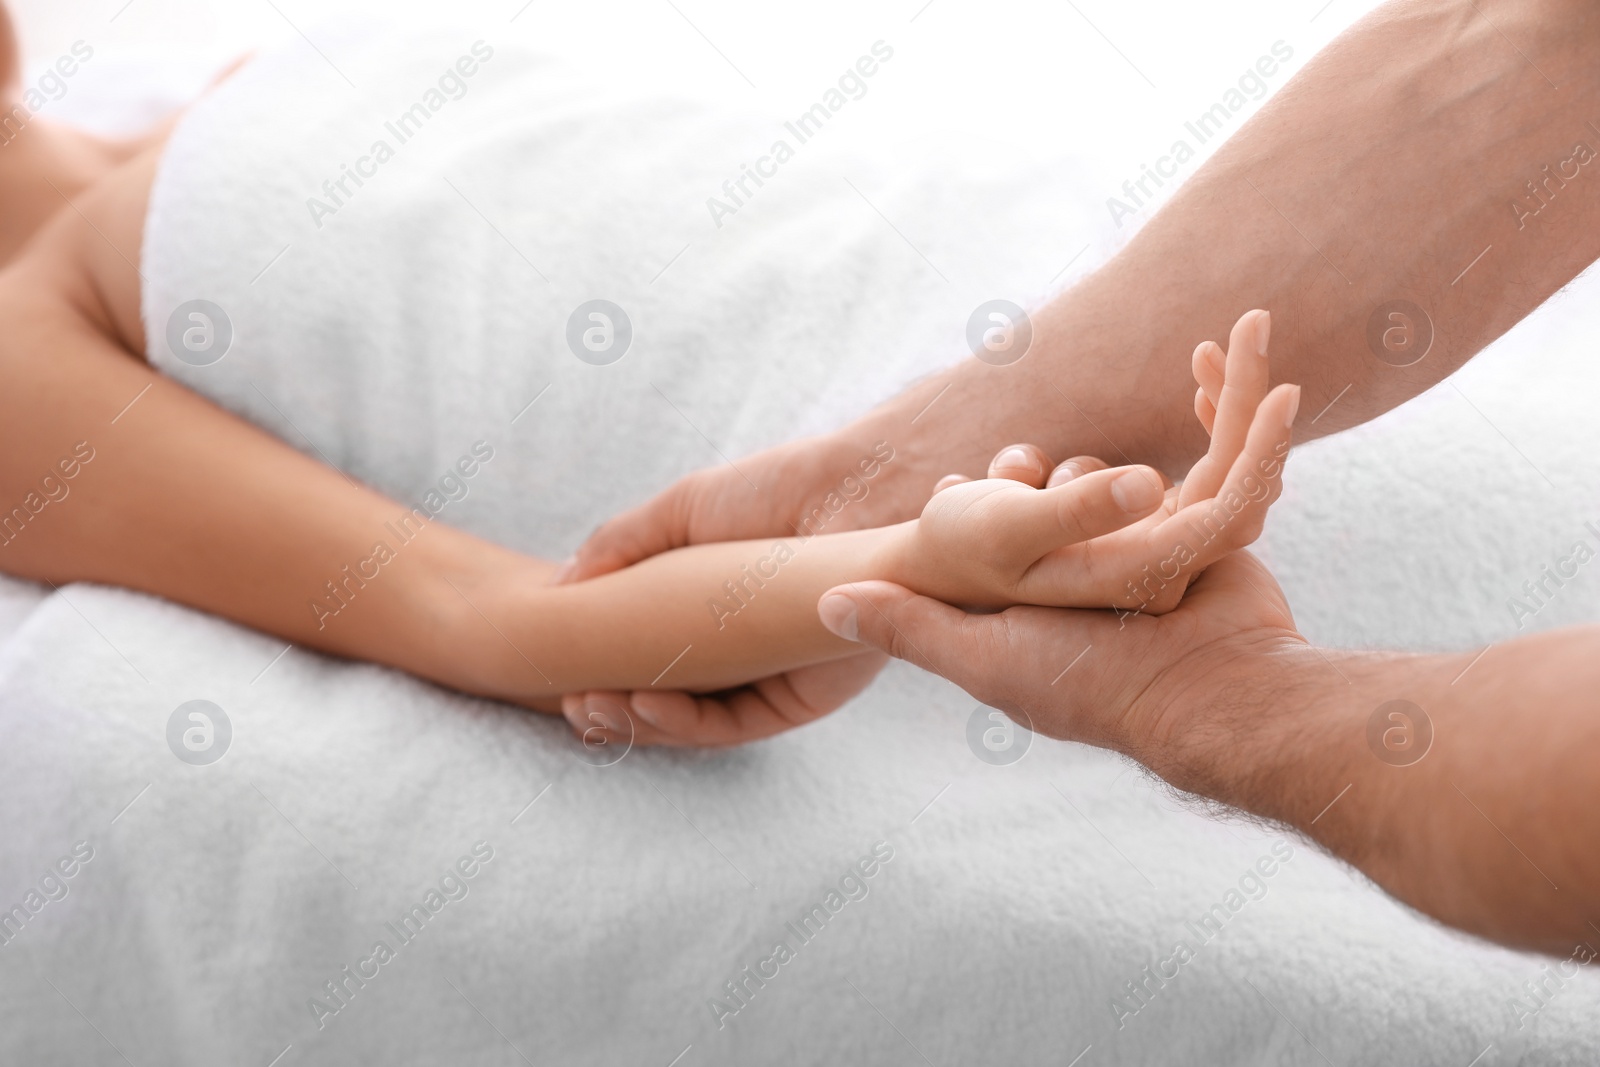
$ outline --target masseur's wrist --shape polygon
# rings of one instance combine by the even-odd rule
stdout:
[[[1161,321],[1110,321],[1122,307],[1116,293],[1098,275],[1117,269],[1113,263],[1032,313],[1033,340],[1024,358],[998,367],[969,356],[908,388],[840,433],[888,439],[905,460],[903,471],[917,473],[919,487],[952,472],[982,478],[992,457],[1006,445],[1031,442],[1059,461],[1082,455],[1098,457],[1109,464],[1149,463],[1179,478],[1206,449],[1206,436],[1192,413],[1192,383],[1187,373],[1187,356],[1196,339],[1159,336]],[[1142,361],[1130,353],[1150,352]]]
[[[802,536],[886,526],[918,517],[939,478],[948,472],[939,453],[923,437],[920,428],[895,414],[898,398],[835,431],[786,445],[788,470],[778,473],[796,492],[791,530]]]
[[[1122,749],[1178,788],[1270,818],[1293,823],[1298,812],[1298,796],[1292,785],[1283,793],[1278,783],[1295,776],[1301,763],[1311,759],[1325,766],[1335,757],[1345,759],[1347,745],[1334,742],[1349,711],[1348,686],[1326,655],[1343,659],[1347,653],[1328,653],[1288,636],[1267,638],[1242,648],[1204,648],[1169,670],[1142,694],[1137,721],[1144,736],[1128,738]]]
[[[1471,655],[1425,655],[1321,649],[1299,641],[1277,638],[1240,654],[1220,658],[1215,670],[1198,672],[1195,684],[1171,693],[1161,710],[1162,734],[1158,749],[1132,753],[1173,786],[1299,829],[1392,888],[1390,873],[1401,865],[1399,823],[1416,815],[1404,799],[1407,790],[1431,792],[1430,780],[1442,771],[1441,760],[1424,761],[1435,723],[1423,708],[1439,709],[1452,680],[1470,663]]]

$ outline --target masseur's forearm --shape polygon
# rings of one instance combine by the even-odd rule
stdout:
[[[1224,338],[1235,316],[1253,306],[1273,313],[1273,378],[1302,384],[1306,391],[1297,437],[1304,439],[1368,420],[1437,382],[1600,257],[1600,161],[1576,162],[1576,143],[1600,152],[1600,8],[1586,0],[1404,0],[1379,7],[1320,53],[1216,153],[1111,263],[1035,313],[1034,348],[1018,364],[995,368],[972,358],[909,391],[850,430],[861,442],[890,438],[904,458],[897,471],[922,481],[950,469],[977,475],[1000,445],[1032,440],[1057,457],[1091,453],[1112,462],[1151,462],[1178,476],[1203,450],[1206,438],[1193,417],[1189,359],[1198,340]],[[1377,359],[1367,342],[1368,320],[1380,305],[1398,298],[1421,306],[1433,323],[1433,348],[1414,367],[1398,368]]]
[[[1293,644],[1230,665],[1196,681],[1167,717],[1175,733],[1165,755],[1143,756],[1157,772],[1178,786],[1296,827],[1362,870],[1393,895],[1442,921],[1502,942],[1564,953],[1600,931],[1600,779],[1599,659],[1600,626],[1559,630],[1493,647],[1474,663],[1474,654],[1433,656],[1328,652]]]

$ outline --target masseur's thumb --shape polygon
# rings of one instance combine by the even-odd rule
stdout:
[[[625,568],[654,555],[679,547],[687,543],[687,530],[679,517],[683,510],[680,506],[681,487],[675,485],[659,496],[613,518],[596,529],[574,555],[565,562],[551,578],[551,585],[584,580]]]
[[[959,609],[888,582],[868,581],[830,588],[818,601],[818,615],[824,626],[837,635],[867,645],[945,677],[970,692],[985,687],[978,668],[982,661],[975,644],[974,623],[983,623]]]

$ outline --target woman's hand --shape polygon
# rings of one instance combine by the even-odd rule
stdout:
[[[845,433],[790,442],[729,465],[690,473],[657,497],[603,524],[554,578],[558,582],[573,582],[615,571],[665,551],[690,544],[808,533],[830,533],[893,524],[917,516],[937,475],[919,466],[916,459],[871,434]],[[585,744],[631,742],[641,744],[706,747],[732,746],[771,736],[833,712],[871,683],[887,658],[871,652],[780,674],[739,688],[707,694],[667,690],[614,691],[567,694],[561,701],[563,714]]]
[[[1161,476],[1150,467],[1109,468],[1093,457],[1076,457],[1052,469],[1041,448],[1015,445],[995,456],[988,479],[971,483],[955,475],[944,478],[911,536],[902,541],[883,571],[885,579],[948,603],[990,609],[1025,604],[1061,607],[1116,608],[1159,615],[1176,607],[1190,581],[1208,566],[1258,538],[1268,510],[1281,491],[1281,478],[1300,390],[1287,384],[1269,392],[1266,352],[1270,321],[1265,311],[1251,311],[1236,323],[1226,355],[1214,342],[1200,344],[1194,356],[1197,414],[1211,436],[1210,448],[1181,486],[1164,491]]]

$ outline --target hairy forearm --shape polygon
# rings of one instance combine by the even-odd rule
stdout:
[[[1582,627],[1533,636],[1475,653],[1435,656],[1330,652],[1290,643],[1223,667],[1196,684],[1170,720],[1179,723],[1165,755],[1146,758],[1174,784],[1264,817],[1292,825],[1356,866],[1394,896],[1443,921],[1501,942],[1560,952],[1596,935],[1600,916],[1600,856],[1590,846],[1600,835],[1600,779],[1592,772],[1600,753],[1600,716],[1593,695],[1600,686],[1600,666],[1594,655],[1600,627]]]
[[[936,469],[977,473],[998,447],[1020,439],[1036,442],[1058,457],[1091,453],[1112,462],[1151,462],[1178,476],[1204,450],[1205,436],[1194,421],[1187,361],[1198,340],[1223,338],[1232,319],[1251,306],[1273,313],[1273,378],[1306,386],[1302,439],[1363,422],[1433,385],[1528,313],[1600,255],[1600,162],[1573,162],[1576,143],[1600,150],[1600,8],[1575,0],[1406,0],[1382,6],[1327,47],[1221,148],[1108,265],[1034,313],[1035,339],[1027,357],[1007,367],[967,359],[875,412],[851,432],[895,440],[905,460],[898,472],[924,479]],[[1368,340],[1369,322],[1383,305],[1408,300],[1431,320],[1432,346],[1416,364],[1400,368],[1376,356]]]

